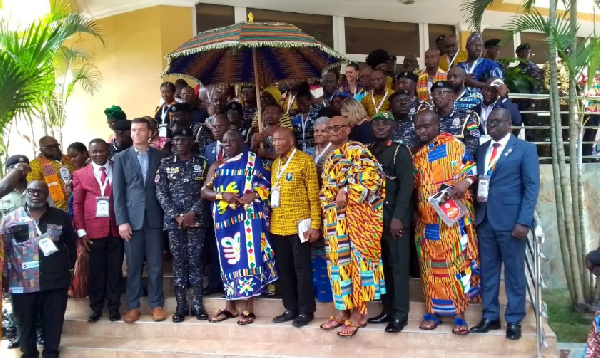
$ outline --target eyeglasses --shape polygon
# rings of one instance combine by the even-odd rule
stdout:
[[[509,120],[499,119],[492,119],[487,121],[487,126],[493,126],[493,127],[501,125],[503,123],[509,122]]]
[[[328,131],[338,132],[342,129],[340,128],[349,127],[349,125],[331,125],[333,126],[328,126],[325,128],[327,132]]]
[[[47,149],[45,150],[52,149],[60,149],[60,144],[56,143],[57,144],[53,144],[41,147],[41,149]]]
[[[34,189],[28,188],[30,189],[26,189],[26,191],[27,195],[32,196],[40,195],[46,192],[46,190],[42,189]]]

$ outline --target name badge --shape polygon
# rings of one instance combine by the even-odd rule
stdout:
[[[168,126],[166,124],[163,124],[159,125],[159,137],[166,138],[168,133],[167,132]]]
[[[44,256],[48,256],[58,251],[58,250],[52,239],[50,238],[46,235],[45,235],[38,241],[38,245]]]
[[[64,183],[69,183],[71,176],[68,168],[63,166],[59,168],[59,172],[62,179]]]
[[[107,197],[97,197],[96,199],[97,203],[96,212],[96,217],[102,218],[103,217],[108,217],[110,216],[109,205],[109,198]]]
[[[280,206],[280,186],[273,186],[271,190],[271,207],[274,208],[279,208]]]
[[[480,176],[478,182],[477,201],[480,202],[487,202],[489,191],[490,177],[485,175],[481,175],[483,176]]]

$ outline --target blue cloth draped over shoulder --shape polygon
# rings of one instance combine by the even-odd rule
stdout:
[[[263,287],[277,279],[274,254],[270,241],[265,210],[268,206],[268,201],[270,185],[270,173],[264,168],[261,160],[256,154],[246,151],[220,165],[215,172],[214,188],[218,192],[228,192],[237,193],[241,197],[246,193],[254,191],[260,196],[249,207],[239,206],[233,209],[225,200],[217,201],[212,204],[212,211],[215,224],[215,232],[225,293],[227,300],[244,299],[260,295]]]
[[[464,69],[467,75],[474,75],[474,80],[481,82],[486,82],[489,78],[494,77],[498,77],[504,80],[504,74],[502,68],[498,62],[488,59],[484,58],[480,58],[472,63],[467,62],[469,61],[459,63],[458,66]],[[472,87],[469,88],[475,92],[481,92],[481,89]]]

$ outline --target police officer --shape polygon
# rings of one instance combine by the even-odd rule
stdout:
[[[390,104],[389,106],[392,116],[395,120],[395,124],[394,141],[401,142],[407,145],[411,151],[418,149],[418,139],[414,127],[413,119],[415,115],[410,114],[411,99],[410,94],[407,90],[398,90],[391,95],[389,99]]]
[[[199,194],[204,183],[207,170],[207,161],[203,156],[192,154],[191,150],[194,143],[192,128],[181,128],[172,134],[172,156],[162,159],[155,180],[158,199],[164,211],[164,229],[168,232],[170,249],[173,256],[173,266],[177,307],[172,319],[176,323],[182,322],[189,312],[186,296],[187,287],[192,287],[193,295],[191,314],[200,320],[208,319],[202,300],[203,290],[201,269],[203,250],[208,219],[210,219],[206,207]]]
[[[171,121],[170,133],[174,133],[179,131],[185,128],[191,128],[193,134],[193,138],[196,138],[196,136],[200,127],[200,123],[193,123],[191,117],[191,110],[190,106],[186,103],[177,103],[172,105],[169,109]]]
[[[393,142],[395,122],[394,117],[391,112],[381,112],[372,117],[372,127],[375,140],[374,144],[370,146],[370,150],[384,169],[386,179],[385,183],[386,195],[384,203],[383,216],[384,227],[381,242],[384,271],[386,282],[386,293],[382,298],[384,309],[379,316],[369,319],[369,323],[375,324],[382,323],[388,323],[385,331],[389,333],[400,333],[408,321],[409,305],[409,278],[411,226],[411,199],[413,191],[413,163],[410,151],[406,145]]]
[[[454,84],[448,81],[438,81],[431,86],[431,95],[435,109],[440,118],[440,132],[452,134],[456,138],[463,142],[468,149],[472,158],[475,158],[477,149],[479,145],[480,131],[479,127],[480,123],[479,116],[473,111],[466,109],[459,109],[454,106],[454,102],[456,98],[456,90]]]

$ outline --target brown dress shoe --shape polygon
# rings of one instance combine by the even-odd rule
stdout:
[[[141,314],[140,309],[132,309],[125,315],[124,322],[127,323],[135,323],[139,318]]]
[[[157,322],[166,320],[166,313],[162,307],[159,307],[152,309],[152,316],[154,321]]]

